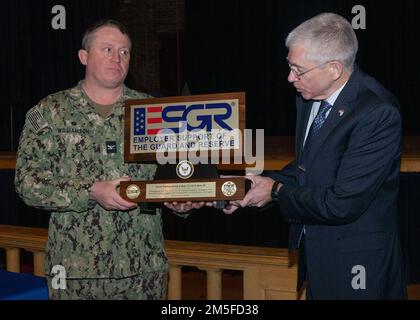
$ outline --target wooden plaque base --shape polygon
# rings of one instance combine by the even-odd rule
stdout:
[[[242,177],[236,177],[234,178],[217,178],[177,180],[130,181],[121,182],[120,187],[120,193],[121,197],[128,201],[137,203],[142,202],[183,202],[190,201],[195,202],[199,201],[238,200],[243,199],[246,193],[246,182],[250,182]]]

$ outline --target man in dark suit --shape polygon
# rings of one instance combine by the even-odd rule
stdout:
[[[358,47],[356,36],[350,24],[338,14],[324,13],[304,22],[288,35],[286,42],[289,51],[287,59],[290,67],[289,82],[293,84],[299,94],[297,100],[296,159],[279,172],[269,176],[247,176],[253,182],[253,186],[244,199],[224,211],[230,213],[240,206],[264,206],[271,202],[277,203],[285,220],[290,223],[290,249],[298,248],[300,252],[298,289],[305,279],[308,299],[400,299],[406,296],[400,244],[397,223],[397,198],[399,178],[401,121],[398,103],[391,93],[375,80],[361,71],[354,63]]]

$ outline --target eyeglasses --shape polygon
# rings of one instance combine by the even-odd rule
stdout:
[[[293,66],[289,63],[288,64],[290,71],[292,71],[295,77],[299,80],[301,80],[301,77],[306,74],[318,68],[323,66],[332,61],[327,61],[305,71],[299,71]]]

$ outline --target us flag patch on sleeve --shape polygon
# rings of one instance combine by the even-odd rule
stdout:
[[[30,124],[36,132],[48,126],[48,123],[47,123],[38,109],[39,108],[32,108],[28,113],[27,118]]]

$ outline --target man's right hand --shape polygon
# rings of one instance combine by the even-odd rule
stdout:
[[[119,185],[121,181],[129,181],[132,179],[129,177],[125,177],[117,179],[108,181],[99,181],[95,182],[92,186],[90,195],[92,199],[96,201],[104,208],[108,210],[119,210],[123,211],[135,208],[138,204],[127,201],[121,197],[118,193],[116,189]]]

